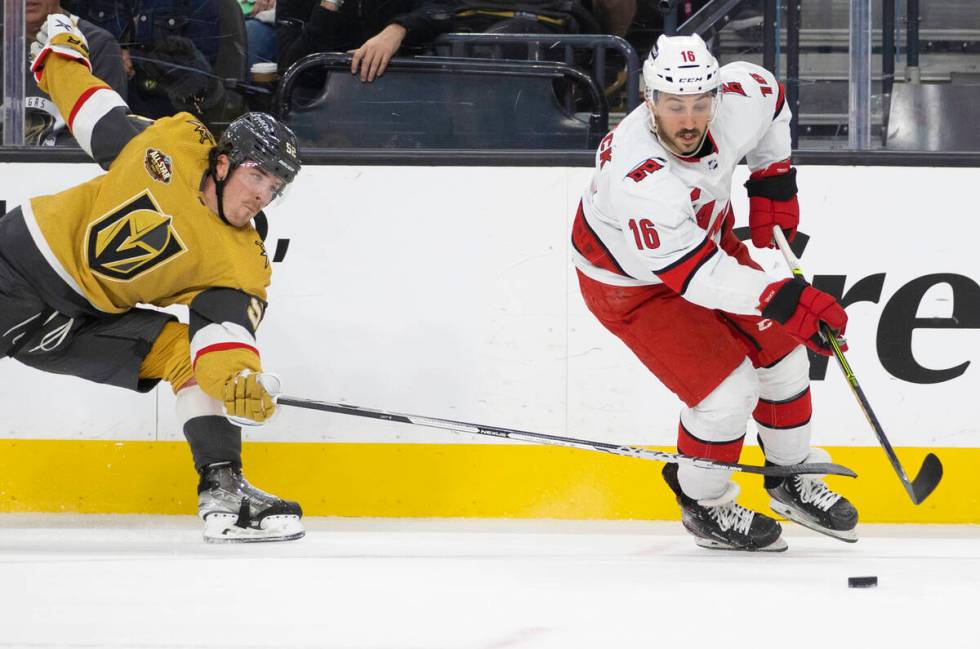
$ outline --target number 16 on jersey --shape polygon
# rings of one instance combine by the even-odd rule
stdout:
[[[660,239],[652,221],[648,219],[632,219],[627,223],[633,234],[637,248],[641,250],[646,249],[654,249],[660,246]]]

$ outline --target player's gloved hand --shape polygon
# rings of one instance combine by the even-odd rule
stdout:
[[[810,286],[805,280],[799,277],[777,281],[767,286],[760,298],[759,308],[762,312],[762,316],[781,323],[790,335],[818,354],[829,356],[834,354],[830,343],[821,333],[821,322],[829,326],[844,352],[848,344],[838,337],[844,334],[848,318],[846,312],[833,296]]]
[[[48,15],[35,37],[35,41],[31,45],[31,64],[30,68],[35,77],[35,81],[40,82],[41,76],[45,61],[48,55],[53,54],[77,60],[91,70],[90,56],[87,40],[77,26],[77,17],[58,13]]]
[[[268,422],[277,411],[276,400],[281,393],[281,382],[276,374],[266,373],[255,373],[248,370],[244,370],[227,381],[224,387],[223,400],[225,415],[233,422],[240,425],[258,425]]]
[[[784,233],[788,241],[792,241],[796,234],[799,223],[799,207],[795,178],[797,169],[789,168],[785,172],[762,176],[753,175],[745,184],[749,198],[749,224],[753,245],[759,248],[775,248],[772,238],[772,227],[778,225]],[[770,173],[768,168],[765,173]]]

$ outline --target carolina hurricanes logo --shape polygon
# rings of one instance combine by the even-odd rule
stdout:
[[[164,214],[148,190],[133,199],[96,220],[89,227],[86,239],[86,255],[89,266],[93,272],[109,279],[120,281],[131,281],[173,259],[187,250],[174,228],[171,216]]]
[[[667,161],[662,158],[650,158],[635,167],[626,175],[635,182],[639,182],[648,176],[663,168]]]
[[[690,194],[691,203],[698,226],[708,232],[710,237],[719,231],[732,210],[730,203],[726,202],[716,216],[717,201],[710,196],[707,191],[703,192],[701,188],[695,187]]]

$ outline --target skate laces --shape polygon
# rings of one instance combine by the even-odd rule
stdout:
[[[799,475],[795,477],[796,486],[801,500],[804,504],[811,503],[825,512],[840,499],[841,495],[837,494],[829,489],[823,481],[819,479],[809,478]]]
[[[701,499],[696,501],[698,505],[706,509],[710,518],[716,522],[722,531],[733,530],[740,534],[747,535],[749,531],[754,514],[754,512],[738,505],[735,501],[741,490],[737,483],[729,482],[723,494],[715,498]]]
[[[709,516],[718,524],[722,531],[727,531],[731,529],[740,534],[747,535],[749,531],[754,514],[755,513],[733,502],[722,505],[709,508]]]

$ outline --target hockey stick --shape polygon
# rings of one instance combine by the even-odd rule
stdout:
[[[436,428],[534,443],[597,451],[628,457],[671,463],[682,464],[711,469],[726,469],[761,475],[783,477],[804,474],[827,474],[856,477],[856,473],[846,467],[830,463],[817,463],[780,466],[761,466],[717,461],[629,446],[570,438],[436,418],[376,410],[357,406],[280,396],[276,402],[280,405],[316,410]]]
[[[825,323],[820,323],[822,335],[829,341],[838,364],[865,417],[871,426],[880,444],[913,503],[917,505],[922,503],[938,485],[943,475],[943,467],[937,456],[931,452],[927,454],[916,477],[910,481],[887,437],[845,356],[835,335]],[[779,226],[773,226],[774,238],[794,276],[803,277],[800,261],[793,252]]]

